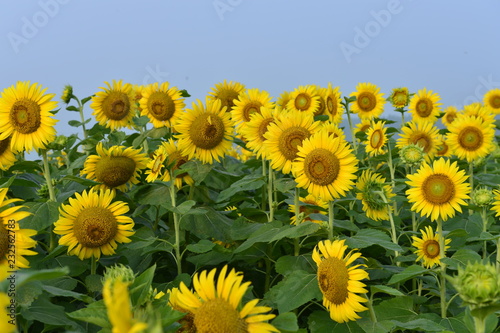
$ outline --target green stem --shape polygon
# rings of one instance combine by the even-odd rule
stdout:
[[[97,266],[97,261],[94,257],[93,254],[90,259],[91,261],[91,275],[95,275],[96,274]]]
[[[45,149],[41,149],[44,171],[44,175],[49,193],[49,201],[51,201],[56,202],[56,198],[54,188],[52,183],[52,179],[50,173],[50,169],[47,154],[47,150]],[[56,244],[56,240],[55,235],[53,231],[54,226],[52,223],[49,232],[50,236],[49,237],[49,252],[51,252],[57,246]]]
[[[160,219],[159,217],[160,207],[158,204],[156,207],[155,205],[156,210],[155,221],[153,227],[153,229],[155,232],[158,228],[159,223]]]
[[[295,217],[296,225],[298,225],[302,222],[302,218],[298,215],[300,215],[300,205],[299,188],[295,187],[294,201],[295,211]],[[294,237],[294,256],[298,256],[300,252],[300,245],[298,237]]]
[[[328,202],[328,220],[329,224],[328,231],[328,236],[329,240],[333,241],[334,236],[333,232],[334,222],[334,201],[332,200]]]
[[[267,174],[267,170],[266,163],[265,159],[262,159],[262,175],[265,179],[267,176],[268,180],[268,183],[263,185],[261,194],[262,193],[261,198],[262,196],[261,206],[261,210],[265,212],[266,210],[266,196],[268,192],[269,182],[269,178]],[[269,217],[268,220],[269,221],[270,221]]]
[[[487,232],[487,216],[486,207],[483,207],[481,212],[481,216],[483,223],[483,232]],[[483,258],[484,260],[487,256],[487,241],[483,241]]]
[[[437,222],[437,232],[439,236],[440,262],[441,269],[440,274],[441,279],[440,284],[440,289],[441,317],[446,318],[447,309],[446,296],[446,264],[442,260],[445,256],[445,238],[443,234],[442,223],[442,219],[438,217]]]
[[[88,137],[88,136],[85,124],[85,119],[83,110],[84,106],[83,105],[77,97],[73,98],[77,101],[78,105],[79,112],[81,120],[82,127],[83,131],[84,139],[87,139]]]
[[[267,187],[268,195],[267,193],[269,204],[269,216],[268,218],[269,222],[273,221],[274,219],[274,203],[273,199],[274,179],[274,171],[269,162],[268,175],[268,183]]]
[[[398,245],[398,241],[395,224],[393,217],[393,216],[389,201],[387,199],[384,193],[380,191],[376,191],[377,194],[381,197],[387,208],[389,219],[391,227],[391,238],[394,244]],[[399,252],[395,250],[395,259],[399,256]],[[400,266],[400,262],[396,262],[396,266]]]
[[[473,177],[474,177],[473,163],[471,161],[469,164],[469,175],[470,189],[471,193],[474,189],[474,181]],[[469,215],[472,215],[473,213],[473,212],[470,208],[469,210]],[[469,202],[473,201],[471,200],[473,199],[469,199]]]
[[[484,333],[485,331],[485,318],[481,318],[476,316],[473,316],[475,329],[475,333]]]
[[[377,323],[377,319],[376,314],[373,308],[373,301],[371,297],[368,297],[365,293],[364,295],[367,300],[368,300],[367,305],[369,310],[371,322],[372,326],[373,325]]]
[[[179,276],[182,272],[182,268],[181,264],[182,258],[182,254],[180,250],[180,220],[177,212],[172,212],[173,214],[174,223],[175,241],[174,248],[177,267],[177,273]],[[173,172],[171,169],[170,194],[172,206],[174,209],[176,206],[176,196],[175,177]]]
[[[500,238],[498,238],[497,241],[497,247],[496,252],[497,250],[496,257],[496,263],[497,271],[500,275]]]
[[[357,156],[357,151],[358,147],[351,118],[349,108],[349,102],[347,98],[345,99],[345,103],[341,103],[344,105],[346,112],[349,125],[351,133],[353,147],[355,156]]]
[[[395,192],[395,170],[393,162],[391,150],[390,139],[387,140],[388,158],[388,165],[390,173],[392,191]],[[393,205],[394,213],[397,217],[398,213],[397,206],[397,202],[393,200]]]

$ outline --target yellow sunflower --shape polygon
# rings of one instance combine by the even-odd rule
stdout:
[[[359,123],[356,125],[354,130],[355,134],[360,133],[360,132],[367,133],[368,130],[371,126],[371,120],[367,118],[368,119],[361,119],[360,123]]]
[[[268,92],[262,90],[256,89],[248,89],[247,91],[241,92],[236,100],[234,100],[234,106],[230,112],[231,114],[232,121],[235,127],[239,127],[241,124],[245,124],[250,121],[251,114],[260,113],[261,111],[261,107],[269,108],[273,107],[272,99]]]
[[[277,99],[276,103],[276,107],[280,110],[287,110],[287,105],[290,100],[290,92],[286,91],[283,91]]]
[[[400,87],[402,88],[394,88],[388,100],[394,108],[403,108],[408,105],[410,98],[409,90],[405,87]]]
[[[444,114],[441,120],[444,126],[448,127],[457,117],[459,114],[459,113],[458,109],[454,106],[448,106],[448,107],[444,109]]]
[[[163,142],[162,145],[166,153],[166,158],[165,163],[166,169],[163,175],[162,180],[166,182],[170,181],[171,179],[170,171],[175,174],[178,169],[184,164],[189,161],[189,158],[185,155],[182,152],[178,147],[177,143],[173,139],[169,139],[167,142]],[[184,181],[187,185],[193,185],[194,181],[190,175],[185,172],[175,175],[175,185],[177,188],[181,188]]]
[[[7,308],[12,304],[11,302],[11,298],[6,294],[2,292],[0,292],[0,331],[3,333],[13,333],[17,331],[16,326],[14,323],[16,321],[8,315]]]
[[[128,83],[123,84],[122,80],[117,81],[113,80],[112,85],[108,82],[105,83],[107,87],[101,87],[102,91],[97,92],[92,98],[92,102],[89,106],[95,111],[91,114],[95,115],[97,121],[102,125],[113,130],[116,130],[124,127],[131,128],[132,126],[132,119],[136,112],[136,105],[132,85]]]
[[[346,138],[344,131],[340,128],[339,128],[337,124],[331,121],[325,121],[327,122],[322,122],[322,124],[320,128],[318,128],[318,131],[327,131],[328,135],[333,137],[334,138],[338,137],[345,142]]]
[[[315,116],[319,115],[323,115],[326,114],[327,110],[326,109],[326,101],[325,97],[327,89],[327,88],[322,87],[320,86],[316,86],[317,97],[318,95],[319,97],[319,103],[318,107],[314,113]]]
[[[480,119],[484,123],[489,123],[491,127],[495,127],[495,114],[492,113],[489,109],[485,107],[480,103],[471,103],[473,104],[466,105],[464,106],[463,115],[466,115],[475,117]]]
[[[439,103],[440,99],[439,95],[431,90],[427,90],[425,87],[417,92],[410,100],[409,111],[412,115],[412,120],[417,123],[434,123],[440,113],[440,109],[441,103]]]
[[[298,148],[302,142],[316,131],[320,123],[315,121],[312,113],[296,111],[289,111],[281,114],[279,119],[267,126],[267,131],[264,135],[266,141],[264,141],[264,156],[270,160],[271,166],[274,170],[281,171],[285,174],[290,173],[293,162],[297,156]]]
[[[419,123],[411,122],[403,126],[401,130],[402,131],[401,136],[396,142],[396,146],[400,149],[410,144],[420,145],[423,149],[425,154],[425,160],[428,162],[432,161],[437,152],[438,146],[436,140],[439,135],[438,130],[432,123]]]
[[[447,143],[446,136],[442,135],[439,135],[436,140],[437,149],[436,156],[441,157],[450,157],[452,154],[451,150],[448,144]]]
[[[184,155],[191,159],[195,157],[204,163],[212,164],[214,160],[218,162],[226,153],[230,149],[232,144],[232,140],[231,136],[234,130],[230,120],[230,113],[226,112],[226,107],[222,107],[220,100],[212,100],[206,99],[206,106],[199,100],[192,103],[192,109],[187,109],[180,119],[175,128],[179,134],[175,137],[178,139],[178,146]]]
[[[372,120],[372,124],[367,131],[367,139],[365,149],[369,156],[375,156],[380,155],[385,153],[384,147],[388,139],[387,138],[386,133],[387,129],[385,127],[385,122],[381,121],[376,122]]]
[[[454,216],[456,211],[462,212],[461,206],[466,204],[465,200],[469,198],[470,188],[470,184],[466,181],[468,177],[463,170],[458,169],[457,162],[452,162],[443,158],[439,158],[431,165],[424,163],[415,174],[406,175],[409,181],[405,182],[411,187],[406,192],[409,203],[413,204],[411,210],[428,217],[433,221],[439,218],[445,221],[449,218]]]
[[[117,189],[122,191],[126,191],[134,184],[139,183],[139,173],[142,169],[146,168],[148,160],[146,154],[140,152],[140,150],[129,147],[121,146],[113,146],[108,149],[104,148],[102,142],[99,142],[96,148],[97,154],[88,156],[84,164],[84,168],[80,173],[88,179],[102,183],[97,185],[93,189]]]
[[[167,153],[163,144],[159,145],[153,153],[151,158],[146,166],[145,174],[147,175],[146,180],[148,182],[153,182],[160,177],[161,178],[163,176],[165,168],[165,161],[167,157]]]
[[[383,194],[388,202],[396,194],[392,193],[391,185],[386,185],[386,179],[370,170],[364,170],[361,175],[356,184],[358,191],[356,198],[362,201],[363,210],[368,217],[376,221],[389,219],[389,210],[393,210],[392,206],[385,203],[379,192]]]
[[[303,213],[304,217],[303,216],[303,221],[308,221],[321,224],[324,221],[320,220],[316,220],[310,217],[311,214],[318,214],[327,215],[328,207],[328,202],[321,200],[310,194],[308,194],[305,198],[300,196],[299,201],[305,205],[299,205],[299,213]],[[293,215],[289,224],[296,225],[297,221],[297,216]],[[290,204],[288,210],[290,212],[295,213],[296,205]],[[316,209],[316,208],[310,206],[315,206],[323,208],[323,210]]]
[[[0,141],[0,169],[3,170],[8,170],[16,161],[17,160],[15,155],[12,151],[10,142],[12,137],[8,137]]]
[[[256,113],[252,114],[250,121],[245,124],[247,125],[239,129],[239,131],[246,140],[246,144],[247,148],[253,151],[257,158],[265,157],[264,152],[266,151],[263,147],[266,140],[264,135],[268,130],[269,125],[279,119],[279,114],[277,110],[273,108],[269,108],[263,107],[260,113]]]
[[[68,246],[68,254],[78,256],[81,260],[93,257],[98,260],[101,255],[113,255],[119,243],[127,243],[132,241],[128,238],[135,233],[133,229],[134,221],[129,217],[124,215],[130,210],[126,202],[118,201],[112,202],[115,196],[115,192],[110,190],[90,191],[84,190],[82,194],[76,193],[74,198],[69,198],[69,204],[62,204],[59,210],[60,215],[58,220],[54,224],[54,233],[58,234],[63,236],[59,240],[59,245]]]
[[[342,94],[339,90],[339,87],[333,87],[331,83],[329,83],[327,88],[323,92],[323,97],[325,101],[325,114],[329,115],[330,119],[333,123],[340,124],[342,120],[344,109],[341,103],[342,99]]]
[[[166,127],[173,127],[181,115],[185,106],[184,99],[181,94],[180,90],[175,87],[170,87],[168,82],[164,82],[160,85],[156,82],[145,87],[141,93],[142,96],[140,100],[141,115],[147,116],[155,128]]]
[[[500,214],[500,191],[498,190],[493,190],[494,197],[491,209],[495,214],[495,216],[499,216]]]
[[[221,100],[221,108],[226,107],[226,112],[230,112],[235,104],[234,105],[234,100],[238,98],[239,94],[243,92],[246,86],[238,82],[228,81],[224,80],[224,82],[215,84],[215,86],[209,94],[208,98],[211,100]]]
[[[347,142],[343,141],[339,138],[331,138],[326,131],[321,131],[308,138],[306,138],[298,148],[297,158],[292,164],[292,172],[295,178],[298,187],[307,189],[309,193],[322,200],[326,201],[330,201],[345,195],[354,185],[353,181],[356,177],[357,165],[357,160]]]
[[[0,140],[4,140],[11,136],[10,145],[13,152],[26,151],[30,151],[34,149],[44,149],[46,144],[53,141],[56,135],[56,131],[54,127],[58,120],[52,118],[53,114],[50,111],[54,110],[57,106],[57,102],[51,100],[56,94],[45,94],[46,89],[43,89],[38,83],[30,84],[30,80],[25,82],[17,82],[16,86],[11,86],[3,91],[0,96]]]
[[[227,274],[228,267],[224,266],[220,272],[216,283],[215,276],[217,269],[213,269],[209,273],[205,270],[194,275],[193,282],[194,292],[181,282],[179,288],[170,289],[170,305],[177,310],[188,314],[181,320],[183,332],[205,332],[234,333],[238,332],[259,333],[280,332],[275,327],[266,321],[275,318],[275,314],[265,314],[273,309],[263,306],[257,306],[259,299],[254,299],[248,302],[242,307],[242,299],[251,283],[247,282],[243,283],[243,275],[233,269]]]
[[[23,256],[38,254],[30,249],[36,246],[36,241],[30,238],[38,233],[36,230],[28,229],[21,229],[19,221],[32,214],[26,211],[18,211],[25,206],[11,206],[11,203],[23,201],[20,199],[6,199],[8,188],[0,188],[0,271],[4,272],[17,270],[19,268],[29,268],[29,261]]]
[[[417,256],[417,261],[423,261],[423,265],[427,268],[431,268],[436,265],[440,265],[442,257],[440,255],[440,244],[439,240],[442,235],[439,235],[433,231],[432,227],[426,225],[425,230],[420,230],[422,238],[416,236],[412,236],[413,241],[412,245],[417,249],[414,251]],[[450,243],[452,239],[445,239],[445,251],[450,247],[446,245]]]
[[[384,109],[385,100],[382,93],[379,92],[380,88],[373,84],[369,83],[359,83],[356,87],[356,91],[349,95],[356,97],[356,101],[352,102],[352,112],[357,114],[362,119],[368,119],[377,118],[383,113]]]
[[[496,88],[490,90],[484,95],[483,100],[485,107],[495,114],[499,114],[500,112],[500,89]]]
[[[106,279],[104,282],[102,294],[108,317],[112,327],[112,333],[138,333],[143,332],[148,329],[148,325],[133,318],[128,288],[129,282],[126,282],[119,278],[115,279]]]
[[[312,85],[306,86],[300,86],[290,93],[289,100],[286,107],[289,110],[304,112],[314,114],[318,110],[320,103],[320,97],[317,90],[316,86]]]
[[[495,130],[491,125],[491,123],[485,123],[479,118],[464,115],[457,118],[448,128],[449,132],[447,135],[447,142],[453,153],[455,155],[460,159],[464,159],[470,162],[487,156],[495,148],[494,144]]]
[[[331,319],[339,323],[354,321],[361,317],[356,313],[369,310],[360,303],[367,302],[367,299],[359,295],[367,293],[366,286],[361,280],[366,279],[370,279],[368,273],[360,267],[367,267],[363,263],[349,267],[354,261],[361,257],[361,253],[352,250],[345,256],[348,246],[344,244],[346,240],[336,240],[334,241],[326,240],[320,241],[313,251],[312,258],[318,266],[317,276],[320,289],[323,295],[323,304],[329,311]]]

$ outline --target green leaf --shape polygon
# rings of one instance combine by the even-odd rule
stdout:
[[[156,267],[156,263],[154,265],[147,269],[140,275],[134,279],[134,281],[130,287],[130,298],[133,305],[138,306],[142,306],[147,300],[150,290],[155,271]]]
[[[74,120],[70,120],[69,122],[68,120],[68,124],[73,127],[79,127],[83,124],[81,122]]]
[[[230,241],[229,233],[233,221],[226,216],[215,210],[211,207],[207,206],[203,208],[207,211],[202,214],[191,214],[183,216],[181,223],[181,229],[189,231],[201,239],[206,239],[211,237],[224,242]]]
[[[335,332],[358,333],[365,333],[365,331],[359,327],[356,322],[353,321],[341,324],[336,322],[331,319],[327,311],[314,311],[308,318],[308,324],[310,333],[328,333]]]
[[[76,176],[71,175],[67,175],[60,180],[66,180],[78,183],[85,186],[92,186],[100,184],[101,183],[92,180],[83,178]]]
[[[89,101],[90,100],[91,100],[94,95],[93,96],[89,96],[84,98],[81,100],[81,104],[83,105]]]
[[[196,202],[192,200],[188,200],[173,208],[172,211],[175,213],[181,214],[182,215],[188,212],[196,203]]]
[[[296,238],[310,235],[317,231],[320,227],[320,225],[312,222],[307,221],[302,223],[297,226],[292,226],[277,233],[270,241],[276,241],[285,238]]]
[[[398,297],[383,301],[378,305],[374,306],[374,310],[379,321],[387,320],[396,321],[406,322],[414,319],[417,314],[413,309],[413,301],[411,297],[404,296],[406,297]]]
[[[371,295],[373,295],[378,292],[382,292],[393,296],[404,296],[404,294],[398,290],[384,285],[372,285],[371,287],[370,285]]]
[[[200,240],[198,243],[194,244],[190,244],[185,248],[191,252],[201,254],[201,253],[205,253],[211,250],[215,245],[216,244],[208,240]]]
[[[285,255],[280,257],[277,261],[275,265],[275,269],[277,273],[281,274],[286,276],[295,271],[300,270],[310,273],[315,273],[317,268],[315,264],[310,255],[306,256],[302,255],[296,256]]]
[[[158,139],[163,137],[167,135],[169,133],[170,129],[166,127],[161,127],[159,128],[154,128],[149,131],[148,136],[154,139]]]
[[[439,324],[452,332],[457,333],[470,333],[469,329],[467,327],[463,321],[457,318],[453,317],[449,318],[442,319],[440,323]]]
[[[297,317],[295,313],[289,312],[285,312],[287,313],[281,313],[270,323],[281,332],[286,331],[296,332],[299,328],[297,321]]]
[[[0,188],[8,188],[13,183],[16,178],[16,175],[15,175],[11,177],[7,180],[1,184],[0,183]]]
[[[56,296],[70,297],[87,303],[91,303],[93,300],[91,297],[83,294],[68,290],[59,288],[54,286],[46,285],[42,285],[42,288],[50,294]]]
[[[101,300],[90,304],[86,307],[76,311],[67,314],[69,317],[74,319],[79,320],[86,322],[91,323],[104,328],[111,328],[111,324],[109,322],[107,315],[107,310],[103,301]]]
[[[392,276],[388,283],[389,285],[392,284],[400,283],[408,280],[422,275],[428,272],[428,269],[418,265],[413,265],[404,269],[403,271]]]
[[[469,249],[460,249],[454,253],[450,258],[446,258],[440,259],[451,269],[458,269],[459,266],[465,267],[468,262],[476,262],[482,260],[481,256],[476,252]]]
[[[214,167],[210,164],[204,164],[200,161],[196,160],[192,160],[188,162],[187,162],[182,165],[181,165],[179,169],[183,171],[188,173],[193,179],[195,182],[196,186],[201,184],[201,183],[207,176],[212,169]]]
[[[75,112],[79,112],[79,109],[77,107],[73,106],[68,106],[67,105],[66,110]]]
[[[237,193],[244,191],[249,191],[259,189],[266,183],[263,176],[258,174],[250,174],[233,183],[226,190],[221,191],[217,199],[217,202],[222,202],[232,197]]]
[[[401,328],[415,331],[434,332],[442,332],[446,328],[431,320],[423,318],[419,318],[415,319],[406,322],[402,322],[395,320],[391,321],[398,327]]]
[[[361,313],[359,314],[363,317],[357,320],[356,319],[356,323],[363,329],[365,333],[384,333],[391,332],[394,327],[394,325],[391,321],[387,320],[380,321],[374,322],[371,319],[366,313]]]
[[[234,252],[238,253],[246,250],[256,243],[261,242],[270,242],[280,231],[285,230],[289,228],[289,226],[281,226],[280,222],[276,221],[271,223],[263,224],[261,226],[258,230],[248,237],[248,239],[241,244]]]
[[[136,200],[139,204],[153,205],[158,206],[162,205],[162,206],[171,208],[170,191],[169,187],[163,184],[150,184],[139,188],[133,195]]]
[[[398,245],[393,243],[390,238],[387,234],[381,231],[373,229],[362,229],[354,236],[346,239],[346,244],[351,248],[365,248],[374,245],[378,245],[390,250],[402,252],[402,248]]]
[[[59,214],[59,203],[52,201],[49,201],[41,203],[25,203],[26,206],[29,206],[29,211],[33,214],[23,219],[24,228],[33,229],[39,231],[41,231],[50,226],[59,219]]]
[[[274,183],[274,185],[279,192],[285,193],[289,192],[296,187],[297,184],[294,179],[286,178],[280,178],[282,179],[277,179]]]
[[[36,320],[46,324],[54,325],[59,326],[71,326],[76,327],[80,325],[70,319],[66,316],[64,307],[51,303],[48,299],[44,297],[40,297],[34,301],[28,309],[22,309],[21,313],[25,320]]]
[[[322,299],[322,294],[319,288],[316,274],[311,274],[304,271],[295,271],[286,277],[276,285],[272,287],[266,295],[272,301],[277,304],[278,311],[281,313],[293,310],[313,299]]]
[[[69,270],[66,266],[61,268],[49,269],[37,269],[39,270],[31,269],[24,269],[17,272],[16,277],[16,285],[20,287],[25,283],[27,283],[31,281],[48,280],[61,277],[68,276]]]

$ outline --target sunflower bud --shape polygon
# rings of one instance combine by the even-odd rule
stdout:
[[[490,204],[491,204],[494,199],[494,195],[492,190],[485,188],[480,188],[475,190],[474,190],[471,195],[472,203],[473,203],[478,206],[486,206]]]
[[[64,103],[68,104],[73,96],[73,89],[71,85],[66,85],[63,90],[61,97],[61,99]]]
[[[422,147],[418,145],[410,144],[401,149],[399,154],[402,161],[409,166],[412,166],[417,167],[423,162],[425,157],[425,153]]]
[[[392,105],[394,107],[398,108],[402,108],[408,105],[410,98],[410,96],[408,88],[404,87],[400,88],[394,88],[388,100]]]
[[[105,272],[104,275],[104,281],[109,280],[113,281],[112,282],[112,283],[118,279],[119,279],[124,282],[128,282],[131,283],[134,281],[135,277],[133,270],[129,267],[122,264],[119,264],[111,267],[107,267]]]

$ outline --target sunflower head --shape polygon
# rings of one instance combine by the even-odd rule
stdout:
[[[321,97],[318,93],[317,87],[313,85],[309,85],[307,86],[301,86],[295,89],[290,95],[290,99],[287,104],[287,109],[302,112],[308,112],[314,115],[318,110],[320,106],[320,101]]]
[[[385,100],[382,93],[379,92],[380,88],[373,84],[369,83],[359,83],[356,88],[355,92],[351,93],[351,95],[357,98],[352,104],[352,111],[357,114],[362,119],[368,119],[377,118],[383,113]]]
[[[431,90],[425,88],[420,90],[411,98],[409,107],[409,111],[412,115],[414,122],[419,123],[434,123],[440,113],[440,109],[441,103],[439,103],[440,99],[439,95]]]
[[[500,89],[496,88],[492,89],[485,94],[483,99],[483,103],[489,110],[495,114],[499,114],[500,112]]]
[[[441,119],[442,123],[447,127],[456,119],[459,113],[457,107],[453,106],[448,106],[448,107],[444,109],[444,113]]]
[[[411,167],[417,167],[424,161],[425,155],[424,149],[419,145],[415,144],[410,144],[401,148],[399,154],[400,157],[402,162],[407,165]]]
[[[368,217],[376,221],[387,219],[389,218],[389,211],[393,208],[388,203],[391,198],[395,196],[395,195],[392,191],[390,186],[385,184],[386,179],[370,170],[364,170],[358,180],[356,185],[358,192],[356,198],[362,201],[363,209]]]
[[[66,104],[68,104],[73,96],[73,87],[70,85],[65,85],[65,86],[61,95],[61,100]]]
[[[421,146],[423,148],[425,155],[425,159],[428,163],[432,161],[437,152],[438,146],[437,140],[439,136],[438,128],[431,123],[420,123],[412,121],[403,126],[401,130],[402,131],[401,136],[397,141],[396,146],[401,149],[408,145],[413,144]]]
[[[384,147],[388,139],[387,138],[386,133],[385,122],[381,121],[376,122],[372,121],[371,127],[367,130],[366,152],[371,156],[376,156],[384,153]]]
[[[308,221],[320,224],[324,222],[321,220],[316,220],[310,217],[311,214],[318,214],[327,215],[326,211],[328,210],[328,203],[322,200],[318,199],[314,196],[309,194],[305,198],[300,196],[299,200],[305,205],[299,205],[299,214],[302,214],[302,218],[300,220],[297,216],[293,215],[290,222],[292,225],[296,225],[298,221],[302,222],[304,221]],[[288,211],[294,213],[295,213],[296,207],[295,205],[290,205]],[[322,207],[322,210],[318,209],[312,206]]]
[[[471,199],[472,203],[478,206],[487,206],[491,204],[493,202],[494,198],[494,194],[492,190],[484,187],[485,188],[478,188],[474,190],[471,194]]]
[[[145,87],[141,92],[142,97],[140,101],[141,115],[147,116],[155,128],[166,127],[171,127],[175,125],[181,114],[185,106],[184,99],[180,90],[176,87],[171,87],[168,82],[164,82],[160,85],[156,82]]]
[[[405,87],[400,87],[402,88],[394,88],[391,93],[391,94],[388,99],[392,106],[396,108],[403,108],[408,105],[410,98],[409,90]]]
[[[208,97],[213,100],[220,100],[222,108],[226,107],[225,111],[230,112],[235,104],[234,102],[245,89],[244,85],[238,82],[236,82],[224,80],[224,82],[215,84],[215,87],[213,87],[211,92],[210,92]]]
[[[421,239],[420,237],[412,236],[413,241],[412,245],[417,249],[414,251],[417,256],[417,261],[423,261],[423,265],[428,268],[431,268],[435,265],[440,265],[441,263],[440,238],[442,236],[435,233],[430,226],[426,226],[424,230],[420,230],[422,235]],[[445,247],[444,252],[450,247],[446,245],[451,242],[451,239],[445,239],[444,243]]]
[[[241,92],[236,100],[234,100],[234,105],[231,111],[232,120],[235,126],[238,127],[246,125],[247,122],[249,122],[252,115],[257,113],[261,113],[261,107],[268,108],[274,107],[271,101],[271,97],[267,91],[256,89],[248,89],[248,90]]]

